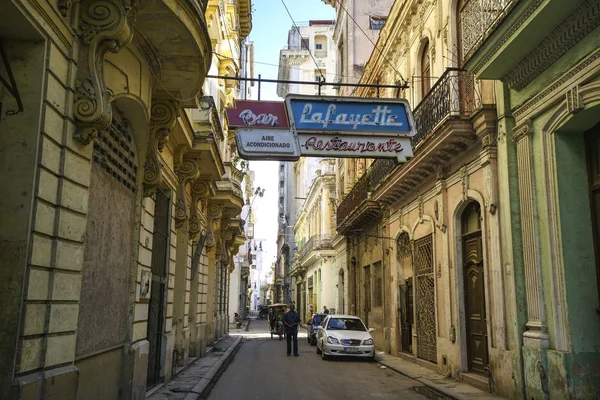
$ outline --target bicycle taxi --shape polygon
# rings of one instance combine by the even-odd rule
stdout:
[[[279,340],[282,340],[284,335],[283,321],[283,317],[288,308],[288,305],[283,303],[276,303],[268,306],[269,310],[269,316],[271,339],[275,335],[279,336]],[[271,308],[273,311],[273,315],[271,318]]]

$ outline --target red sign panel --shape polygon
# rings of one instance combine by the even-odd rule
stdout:
[[[227,108],[226,110],[230,128],[252,127],[257,128],[289,128],[289,124],[285,106],[283,102],[269,101],[259,101],[235,100],[235,108]]]

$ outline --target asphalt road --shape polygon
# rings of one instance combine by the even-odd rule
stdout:
[[[305,331],[301,327],[299,338],[299,357],[287,357],[285,340],[271,339],[266,321],[252,320],[249,332],[244,332],[244,339],[234,357],[211,391],[208,398],[212,400],[229,399],[348,399],[428,399],[412,388],[422,385],[413,380],[388,369],[381,369],[378,363],[352,359],[324,361],[316,353],[316,347],[308,345]]]

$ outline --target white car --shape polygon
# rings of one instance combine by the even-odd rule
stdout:
[[[318,329],[317,336],[317,354],[320,354],[325,361],[329,356],[355,356],[375,360],[375,349],[374,342],[370,334],[375,329],[368,329],[359,317],[348,315],[328,315],[322,322]]]

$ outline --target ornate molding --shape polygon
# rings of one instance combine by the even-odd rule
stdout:
[[[220,229],[220,222],[222,214],[222,207],[217,205],[209,205],[207,210],[208,228],[207,239],[205,244],[208,252],[215,246],[217,236]]]
[[[584,105],[579,94],[579,85],[575,85],[566,91],[566,102],[568,111],[571,115],[580,111],[584,108]]]
[[[104,57],[107,51],[117,52],[131,41],[133,36],[132,24],[130,20],[133,14],[131,6],[127,0],[93,0],[81,2],[80,11],[80,23],[78,29],[81,45],[75,92],[73,112],[77,127],[74,135],[75,139],[86,145],[90,143],[97,136],[99,131],[108,128],[112,119],[112,110],[110,104],[111,91],[106,88],[104,77]],[[62,2],[63,6],[60,13],[68,11],[67,2]]]
[[[600,58],[600,50],[597,50],[581,63],[573,68],[558,79],[544,90],[520,107],[512,111],[514,118],[518,120],[525,113],[541,102],[547,103],[545,100],[549,95],[567,82],[580,72],[587,68],[591,64]]]
[[[207,204],[210,193],[208,183],[204,181],[196,180],[192,185],[191,189],[192,197],[192,203],[190,208],[189,231],[190,238],[195,238],[200,231],[202,227],[206,227],[207,224],[206,217],[203,215],[207,208]],[[198,204],[201,203],[201,212],[198,212]]]
[[[541,43],[504,76],[500,79],[512,88],[519,91],[525,87],[534,79],[597,27],[600,26],[600,3],[596,0],[585,0],[540,42]]]
[[[465,163],[460,170],[460,176],[462,189],[462,193],[463,201],[467,201],[468,200],[469,180],[469,176],[467,166]]]
[[[153,99],[153,103],[151,109],[151,121],[150,125],[146,159],[144,166],[144,192],[145,196],[152,194],[157,186],[161,183],[162,177],[162,170],[159,153],[163,149],[168,136],[175,126],[177,121],[177,103],[171,100],[157,99]]]
[[[175,210],[175,215],[176,227],[181,227],[189,218],[189,207],[187,203],[186,187],[188,182],[198,178],[200,173],[199,166],[199,161],[196,159],[183,159],[181,162],[175,165],[175,173],[178,178],[178,186]]]
[[[513,143],[517,143],[526,137],[529,137],[533,135],[533,124],[532,120],[526,120],[523,124],[518,126],[514,128],[513,135]]]

